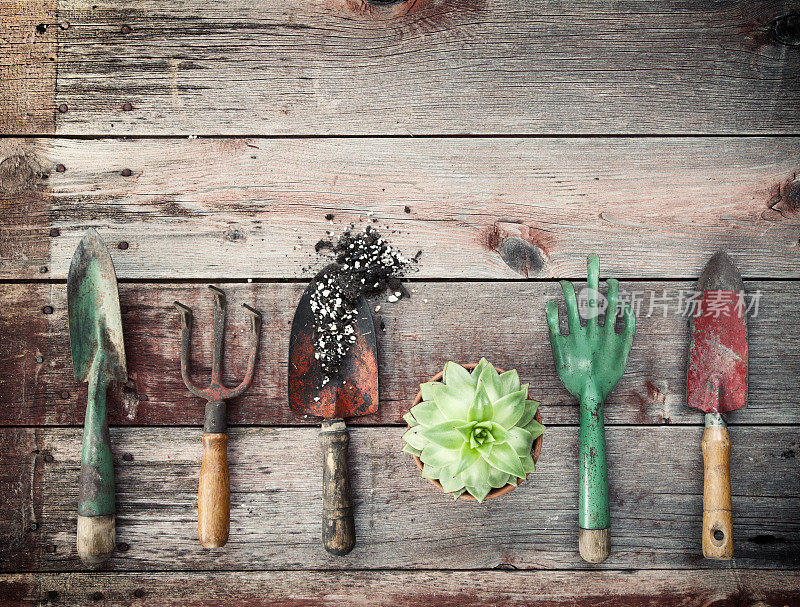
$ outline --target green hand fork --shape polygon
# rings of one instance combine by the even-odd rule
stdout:
[[[587,259],[588,281],[586,316],[586,326],[581,326],[575,290],[571,282],[561,281],[567,311],[569,334],[563,335],[560,330],[557,304],[554,300],[547,303],[546,312],[552,351],[559,376],[566,389],[580,401],[579,489],[579,551],[585,561],[595,563],[603,562],[610,553],[610,526],[605,439],[603,417],[603,403],[624,373],[632,343],[635,327],[635,318],[632,308],[626,303],[619,304],[619,285],[616,279],[607,279],[608,297],[604,326],[598,326],[599,306],[599,257],[592,253]],[[615,330],[618,308],[622,310],[625,322],[624,330],[618,334]]]

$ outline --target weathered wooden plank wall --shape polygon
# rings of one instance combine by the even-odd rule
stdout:
[[[549,607],[574,607],[576,595],[587,597],[589,605],[601,602],[604,607],[684,607],[688,605],[795,605],[799,601],[797,592],[786,588],[798,586],[798,573],[726,569],[718,571],[594,571],[590,572],[526,571],[488,571],[450,572],[445,576],[435,572],[376,571],[364,572],[251,572],[236,579],[237,599],[231,600],[231,578],[229,573],[210,572],[172,573],[111,573],[101,577],[85,573],[14,574],[8,577],[8,605],[13,606],[49,601],[55,604],[112,604],[120,607],[147,604],[181,607],[240,605],[274,607],[296,607],[318,604],[334,607],[394,607],[398,605],[425,605],[432,602],[441,607],[462,607],[468,604],[477,607],[522,607],[534,604]]]
[[[59,133],[190,134],[294,134],[592,133],[797,133],[800,101],[800,57],[786,44],[797,44],[799,34],[784,25],[797,1],[661,1],[627,0],[611,3],[595,0],[572,4],[499,0],[408,0],[383,7],[360,0],[294,0],[278,2],[194,2],[60,0],[59,17],[71,25],[60,33],[56,105],[66,110],[55,115]]]
[[[800,4],[795,0],[682,0],[563,3],[484,0],[173,2],[102,0],[0,0],[0,480],[0,604],[223,605],[523,605],[800,605],[800,501],[798,476],[800,361],[796,307],[800,285]],[[577,410],[553,372],[542,313],[544,302],[560,295],[554,278],[583,278],[586,252],[601,253],[601,273],[618,276],[629,290],[657,294],[690,287],[709,255],[722,246],[734,255],[752,291],[762,291],[758,315],[751,319],[751,398],[747,409],[732,416],[736,559],[730,563],[705,562],[698,553],[701,497],[700,416],[685,408],[686,318],[643,301],[628,371],[607,406],[613,557],[598,568],[579,561],[575,539]],[[288,325],[296,298],[316,266],[313,245],[329,230],[375,221],[408,256],[423,251],[410,298],[380,310],[381,411],[357,422],[352,442],[359,545],[349,558],[333,559],[319,547],[320,471],[313,422],[287,412],[284,394]],[[529,482],[494,504],[453,504],[422,480],[401,447],[402,416],[419,383],[449,359],[468,361],[482,355],[521,372],[541,400],[547,431],[540,467]],[[119,277],[131,382],[111,394],[111,420],[119,489],[119,547],[104,573],[84,573],[74,549],[78,457],[85,391],[71,376],[63,284],[74,246],[87,226],[96,226],[111,246]],[[247,301],[266,313],[261,357],[253,387],[230,404],[233,526],[229,547],[214,554],[201,550],[194,534],[202,402],[189,397],[177,374],[177,316],[170,303],[181,298],[208,321],[211,305],[204,283],[221,282],[233,302]],[[228,375],[239,376],[243,317],[231,310]],[[201,326],[195,341],[197,374],[208,374],[208,335]]]
[[[453,500],[421,478],[409,454],[402,453],[402,427],[357,428],[352,431],[351,465],[358,543],[347,557],[330,556],[320,548],[321,468],[316,428],[233,428],[229,443],[231,479],[231,536],[225,550],[205,551],[196,540],[196,510],[200,447],[200,428],[112,429],[117,481],[117,542],[125,545],[105,567],[110,570],[407,569],[489,569],[505,565],[523,569],[719,569],[719,563],[703,559],[698,549],[702,506],[702,462],[700,446],[702,426],[624,426],[607,428],[613,557],[600,566],[582,562],[575,547],[578,432],[572,427],[548,427],[536,473],[503,499],[477,503]],[[79,428],[8,428],[0,430],[2,441],[19,447],[0,456],[5,511],[16,513],[0,522],[0,533],[12,540],[0,549],[3,570],[82,570],[74,542],[81,432]],[[736,567],[796,570],[800,564],[800,471],[795,454],[800,447],[795,427],[732,427]]]
[[[583,277],[586,251],[602,251],[602,269],[619,277],[686,278],[698,275],[711,254],[724,245],[735,257],[746,277],[800,278],[800,138],[760,138],[644,139],[377,139],[45,140],[0,142],[10,166],[26,166],[26,181],[8,179],[8,190],[41,192],[35,203],[20,206],[17,195],[1,198],[8,221],[0,249],[0,277],[65,279],[72,251],[88,225],[99,226],[111,243],[125,241],[129,246],[114,258],[122,278],[264,278],[309,277],[314,245],[330,229],[371,216],[378,227],[391,230],[393,242],[410,256],[422,249],[418,277],[499,278]],[[324,218],[333,212],[335,227]]]
[[[374,319],[381,330],[379,344],[381,406],[377,414],[353,420],[354,425],[400,424],[422,381],[436,374],[445,360],[475,361],[483,354],[503,368],[517,368],[542,406],[545,423],[577,424],[578,413],[574,398],[563,389],[553,366],[544,314],[544,302],[561,297],[558,283],[524,282],[412,282],[412,297],[391,305],[383,301]],[[177,299],[193,308],[197,319],[193,348],[196,377],[209,378],[210,362],[212,298],[203,284],[122,284],[120,290],[130,380],[128,386],[111,394],[110,423],[121,425],[200,425],[205,401],[190,396],[179,374],[179,316],[172,303]],[[0,392],[8,405],[0,409],[0,424],[39,425],[81,425],[87,388],[74,384],[66,314],[66,287],[61,284],[17,284],[0,287],[0,331],[10,336],[0,344]],[[677,313],[678,292],[694,288],[687,282],[622,282],[622,289],[642,294],[637,331],[626,374],[608,401],[605,417],[608,424],[700,424],[703,416],[685,406],[685,361],[688,344],[688,318]],[[249,347],[246,315],[235,308],[242,302],[262,310],[265,318],[259,365],[250,390],[227,406],[231,424],[309,424],[315,421],[294,415],[286,405],[286,375],[290,321],[304,284],[223,284],[230,301],[227,376],[234,385],[241,376]],[[797,348],[798,316],[794,313],[800,294],[798,282],[747,282],[748,291],[760,294],[758,309],[750,319],[750,392],[747,410],[731,415],[731,423],[760,424],[800,424],[797,396],[800,391],[800,353]],[[665,295],[669,298],[667,309],[657,303]],[[657,305],[650,309],[650,293]]]

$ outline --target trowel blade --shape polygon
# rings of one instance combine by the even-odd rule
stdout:
[[[741,408],[746,404],[748,385],[748,353],[746,307],[744,300],[744,288],[741,276],[729,256],[721,250],[713,256],[706,266],[697,284],[696,290],[699,294],[698,305],[690,319],[690,340],[687,385],[687,404],[706,413],[724,413]]]
[[[116,276],[110,254],[100,237],[94,229],[90,229],[77,246],[69,269],[67,285],[70,339],[75,376],[78,381],[87,381],[93,365],[98,364],[105,365],[106,378],[123,382],[127,380],[126,363]]]
[[[292,323],[288,368],[288,396],[290,408],[297,413],[332,418],[340,418],[367,415],[377,411],[379,402],[378,395],[377,345],[374,325],[369,304],[363,296],[359,298],[355,327],[356,341],[349,350],[338,373],[332,376],[328,382],[324,384],[324,374],[320,363],[314,356],[314,344],[315,338],[314,317],[310,304],[310,298],[319,277],[332,266],[328,266],[319,273],[302,295]]]

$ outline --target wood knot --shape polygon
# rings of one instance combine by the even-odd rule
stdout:
[[[429,4],[429,0],[335,0],[334,4],[343,4],[344,6],[336,8],[345,10],[348,12],[363,16],[370,17],[380,20],[397,18],[417,11],[425,5]]]
[[[770,190],[771,196],[768,202],[769,210],[776,211],[786,218],[793,218],[800,210],[800,178],[795,174],[789,179],[782,183],[776,185]]]
[[[498,252],[502,260],[514,271],[527,278],[540,274],[544,268],[545,262],[542,248],[534,237],[534,230],[522,223],[510,222],[497,222],[487,229],[485,237],[485,244],[489,249]]]
[[[770,24],[769,30],[774,40],[780,44],[791,46],[800,46],[800,13],[791,13],[774,18]]]
[[[24,191],[28,191],[37,189],[41,183],[39,179],[43,174],[42,168],[36,159],[27,155],[13,155],[3,159],[0,163],[0,193],[9,194],[17,194]]]

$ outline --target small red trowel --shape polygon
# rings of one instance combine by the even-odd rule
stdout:
[[[739,409],[746,404],[748,385],[748,347],[743,284],[740,274],[727,254],[720,250],[707,264],[697,284],[698,302],[691,319],[687,393],[687,405],[705,412],[705,429],[702,441],[704,464],[704,483],[702,549],[705,559],[730,560],[733,555],[732,512],[730,473],[729,469],[731,442],[723,414]]]
[[[369,305],[362,295],[357,304],[357,319],[354,326],[356,339],[337,372],[326,381],[320,362],[315,357],[315,323],[310,301],[318,279],[333,267],[329,265],[319,274],[302,295],[292,323],[288,366],[288,398],[291,409],[299,414],[323,417],[322,426],[319,437],[323,453],[323,493],[322,544],[328,552],[340,556],[349,553],[355,545],[355,532],[347,456],[349,433],[343,418],[371,414],[378,410],[378,384],[376,335]]]

